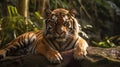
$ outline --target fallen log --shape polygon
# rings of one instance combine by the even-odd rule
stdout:
[[[31,55],[15,56],[10,56],[0,60],[0,67],[120,67],[120,46],[116,46],[118,47],[111,48],[107,48],[93,47],[88,47],[87,52],[88,50],[88,52],[87,56],[83,57],[82,56],[80,60],[76,60],[74,59],[72,53],[73,55],[73,50],[66,51],[61,53],[61,54],[63,58],[64,59],[62,63],[58,64],[53,64],[49,63],[49,62],[44,56],[40,55]]]

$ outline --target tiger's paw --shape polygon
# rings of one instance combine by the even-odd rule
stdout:
[[[51,62],[49,63],[61,63],[63,59],[61,55],[58,51],[48,51],[47,55],[47,59]]]
[[[75,49],[74,52],[73,57],[74,55],[74,59],[78,60],[82,59],[87,55],[87,51],[85,50],[79,50]]]
[[[0,59],[4,58],[6,55],[6,50],[0,50]]]

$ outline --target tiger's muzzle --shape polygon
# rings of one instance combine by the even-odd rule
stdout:
[[[56,34],[56,36],[55,40],[58,41],[66,41],[66,33],[62,33],[60,34]]]
[[[57,27],[56,30],[56,41],[66,41],[66,37],[68,34],[67,29],[66,31],[66,27],[62,26],[61,27]]]

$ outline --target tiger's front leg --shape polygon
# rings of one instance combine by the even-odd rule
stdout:
[[[40,54],[44,55],[48,60],[49,61],[51,62],[49,63],[61,63],[63,59],[61,55],[58,51],[54,49],[49,46],[43,44],[39,45],[39,47],[37,49],[37,53]]]
[[[74,51],[74,58],[78,60],[82,57],[80,56],[86,56],[87,52],[88,43],[87,45],[87,42],[82,38],[80,36],[75,46]]]

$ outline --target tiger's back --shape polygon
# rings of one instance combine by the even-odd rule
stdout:
[[[10,42],[11,43],[6,44],[6,46],[0,50],[4,50],[3,49],[7,51],[6,55],[20,55],[31,54],[35,52],[33,50],[34,46],[34,42],[35,42],[37,38],[42,36],[42,31],[40,30],[36,32],[33,32],[35,31],[25,33],[19,36]],[[39,32],[39,33],[38,34],[38,32]]]

